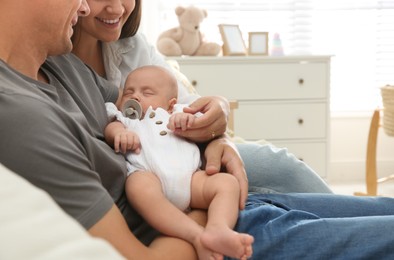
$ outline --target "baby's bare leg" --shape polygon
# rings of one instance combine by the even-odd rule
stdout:
[[[240,233],[233,231],[235,225],[237,220],[239,209],[239,205],[240,189],[238,181],[232,175],[224,173],[220,173],[210,176],[206,175],[204,171],[199,171],[194,174],[192,180],[192,195],[191,208],[208,208],[208,222],[203,234],[201,236],[201,241],[203,245],[214,251],[227,256],[240,259],[246,259],[252,255],[252,249],[253,237],[247,234]]]
[[[211,259],[219,260],[222,259],[222,255],[218,254],[203,246],[200,238],[204,228],[191,219],[183,212],[173,205],[164,195],[160,181],[156,175],[152,173],[139,171],[132,174],[126,179],[126,192],[128,200],[141,216],[153,227],[160,232],[166,235],[180,238],[185,240],[194,245],[197,251],[200,260]]]

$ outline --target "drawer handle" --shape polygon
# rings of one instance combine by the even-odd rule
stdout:
[[[298,124],[301,125],[305,122],[304,121],[301,117],[299,120],[298,118]]]
[[[302,78],[301,77],[298,81],[300,85],[303,85],[304,83],[304,79]]]
[[[191,83],[195,88],[197,85],[197,81],[196,80],[192,80]]]

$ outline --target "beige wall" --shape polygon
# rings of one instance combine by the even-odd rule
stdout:
[[[331,133],[330,162],[328,180],[364,180],[365,170],[365,160],[366,156],[367,140],[372,112],[370,116],[368,113],[348,115],[341,115],[335,114],[331,115]],[[378,175],[386,176],[394,173],[394,137],[390,137],[384,133],[383,129],[379,128],[377,147],[377,165]]]

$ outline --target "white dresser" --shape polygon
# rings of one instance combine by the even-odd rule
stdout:
[[[237,100],[239,105],[235,112],[234,130],[236,135],[249,140],[255,140],[264,139],[280,147],[286,147],[299,158],[307,163],[321,176],[326,178],[329,152],[329,96],[330,56],[287,56],[283,57],[186,57],[170,58],[177,60],[180,65],[181,70],[188,78],[196,88],[200,95],[221,95],[231,100]]]

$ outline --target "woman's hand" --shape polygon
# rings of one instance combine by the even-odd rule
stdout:
[[[194,121],[187,125],[187,129],[185,130],[179,127],[175,127],[174,125],[168,125],[167,127],[171,130],[177,135],[181,136],[195,142],[205,142],[210,140],[225,133],[227,126],[227,122],[230,109],[228,101],[225,98],[217,96],[211,96],[207,97],[202,97],[195,101],[188,108],[184,108],[184,112],[194,114],[200,111],[203,115],[195,119]]]
[[[240,209],[244,209],[246,200],[248,195],[248,182],[246,173],[243,162],[239,154],[234,145],[227,137],[223,136],[214,140],[210,142],[206,148],[205,152],[206,164],[205,170],[208,175],[214,174],[220,171],[221,167],[225,168],[225,172],[227,172],[234,175],[239,182],[240,186]]]

